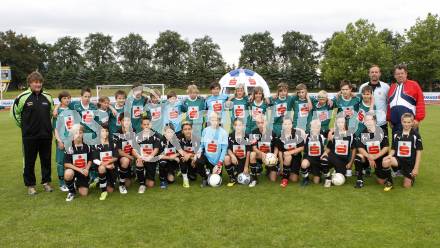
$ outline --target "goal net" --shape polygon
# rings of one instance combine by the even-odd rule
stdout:
[[[120,84],[122,85],[97,85],[96,88],[96,102],[101,96],[105,96],[109,97],[111,102],[115,102],[114,96],[115,92],[119,90],[125,91],[124,92],[128,95],[132,89],[132,85],[125,85]],[[162,97],[164,97],[165,91],[165,85],[163,84],[142,84],[143,88],[144,94],[148,95],[154,90],[158,90],[161,94]]]

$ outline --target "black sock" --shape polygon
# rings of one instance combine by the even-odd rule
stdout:
[[[357,176],[357,180],[362,180],[363,182],[363,174],[364,162],[362,162],[361,156],[360,158],[357,154],[354,161]]]
[[[139,182],[140,185],[145,185],[145,168],[143,167],[136,167],[136,172],[137,178]]]
[[[325,178],[326,179],[330,179],[331,177],[330,173],[330,169],[328,163],[327,157],[324,157],[324,158],[320,160],[320,162],[322,170],[323,175]]]
[[[107,191],[107,184],[106,173],[99,173],[99,186],[102,192]]]
[[[284,163],[283,167],[283,171],[282,176],[283,179],[288,179],[291,173],[291,166],[289,165],[285,165]]]
[[[68,188],[70,193],[76,193],[76,191],[74,185],[74,179],[73,179],[69,181],[65,180],[66,185]]]
[[[384,174],[386,178],[387,181],[391,183],[393,183],[393,180],[391,172],[391,168],[383,168]]]
[[[231,180],[235,180],[235,169],[233,165],[229,165],[231,166],[226,166],[226,170],[228,175]]]
[[[301,168],[300,171],[300,173],[305,180],[308,180],[309,178],[309,168]]]
[[[129,176],[129,173],[128,168],[122,168],[122,167],[119,169],[120,173],[120,184],[121,186],[125,186],[125,182],[126,178],[130,177]]]
[[[163,161],[160,161],[159,166],[159,178],[161,182],[165,182],[169,181],[167,179],[168,173],[167,166],[167,162]]]
[[[249,165],[250,167],[251,174],[250,172],[251,181],[253,181],[257,179],[257,172],[258,170],[257,165],[256,163],[252,163]]]

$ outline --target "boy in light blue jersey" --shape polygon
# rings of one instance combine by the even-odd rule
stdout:
[[[132,128],[135,133],[140,132],[141,130],[141,126],[142,118],[144,115],[144,106],[146,102],[146,98],[142,95],[143,91],[143,87],[142,84],[137,83],[133,85],[132,90],[132,94],[128,97],[127,106],[128,107],[130,111]]]
[[[200,148],[197,153],[197,159],[195,163],[199,173],[202,178],[202,182],[201,187],[207,186],[207,170],[211,173],[220,174],[222,170],[224,159],[227,152],[228,144],[228,134],[223,128],[219,126],[220,120],[219,116],[216,112],[211,112],[209,116],[209,126],[204,129],[202,133],[202,138]]]
[[[109,108],[111,109],[111,113],[109,119],[109,125],[110,137],[111,141],[114,137],[114,133],[115,135],[121,127],[121,113],[123,116],[125,104],[127,96],[125,92],[121,90],[119,90],[115,92],[115,103],[114,105],[110,105]]]
[[[181,128],[182,117],[182,113],[186,112],[186,109],[182,102],[177,99],[177,95],[174,91],[170,91],[167,95],[167,101],[164,105],[164,124],[168,124],[169,123],[173,124],[176,133],[180,132]]]

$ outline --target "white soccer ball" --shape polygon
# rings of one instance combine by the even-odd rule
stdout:
[[[278,160],[277,156],[273,153],[267,153],[265,157],[265,160],[263,161],[265,165],[269,167],[276,166],[278,162]]]
[[[333,185],[339,186],[344,184],[345,182],[345,176],[343,174],[339,173],[336,173],[332,175],[332,179],[331,180]]]
[[[208,184],[212,187],[219,187],[221,185],[222,181],[222,177],[218,174],[210,174],[208,177]]]
[[[237,179],[237,180],[239,184],[248,185],[250,182],[250,176],[249,174],[242,173],[238,174]]]

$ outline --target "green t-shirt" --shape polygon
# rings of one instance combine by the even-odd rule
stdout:
[[[293,125],[295,128],[299,128],[304,130],[307,131],[309,130],[310,123],[312,119],[312,111],[309,107],[307,99],[300,99],[296,96],[294,96],[293,107],[294,112]],[[313,98],[311,98],[312,104],[313,105],[316,100]]]
[[[204,99],[200,97],[198,97],[195,99],[190,99],[188,96],[183,102],[184,107],[186,110],[186,114],[185,119],[191,123],[195,123],[199,125],[203,124],[205,113],[205,108],[206,104]]]
[[[261,114],[265,115],[266,114],[267,106],[264,100],[264,99],[258,104],[254,101],[250,104],[248,109],[249,113],[247,120],[246,127],[246,132],[249,133],[256,128],[256,119],[255,119],[257,115]]]
[[[246,121],[248,113],[249,106],[248,97],[246,96],[240,99],[239,99],[235,97],[230,101],[234,104],[231,106],[230,106],[229,110],[231,118],[231,122],[232,124],[235,119],[239,118],[245,121]]]
[[[362,100],[358,105],[357,110],[357,128],[356,135],[359,135],[366,127],[364,123],[364,119],[366,115],[366,113],[370,111],[370,106],[365,104]],[[373,110],[376,110],[376,108],[377,107],[373,106]]]
[[[333,100],[335,107],[337,110],[338,116],[341,112],[343,114],[345,118],[349,120],[348,127],[352,132],[353,133],[357,130],[356,125],[357,127],[357,121],[356,114],[358,110],[360,101],[361,101],[359,97],[352,97],[348,99],[345,99],[341,96],[340,96]]]
[[[288,96],[284,98],[277,97],[276,99],[273,99],[273,97],[270,97],[271,105],[271,115],[273,119],[273,125],[276,126],[282,126],[283,119],[286,115],[291,117],[291,113],[293,108],[295,97],[291,96]]]
[[[334,105],[331,106],[327,103],[322,105],[317,101],[319,100],[312,100],[313,104],[313,108],[312,119],[318,119],[321,123],[321,131],[325,131],[329,130],[329,124],[330,124],[333,107]]]
[[[114,113],[110,111],[109,122],[109,129],[111,134],[113,134],[117,133],[121,126],[121,121],[120,116],[123,112],[124,114],[124,106],[117,108],[116,104],[114,105],[113,106],[117,113],[116,115],[112,114]]]

